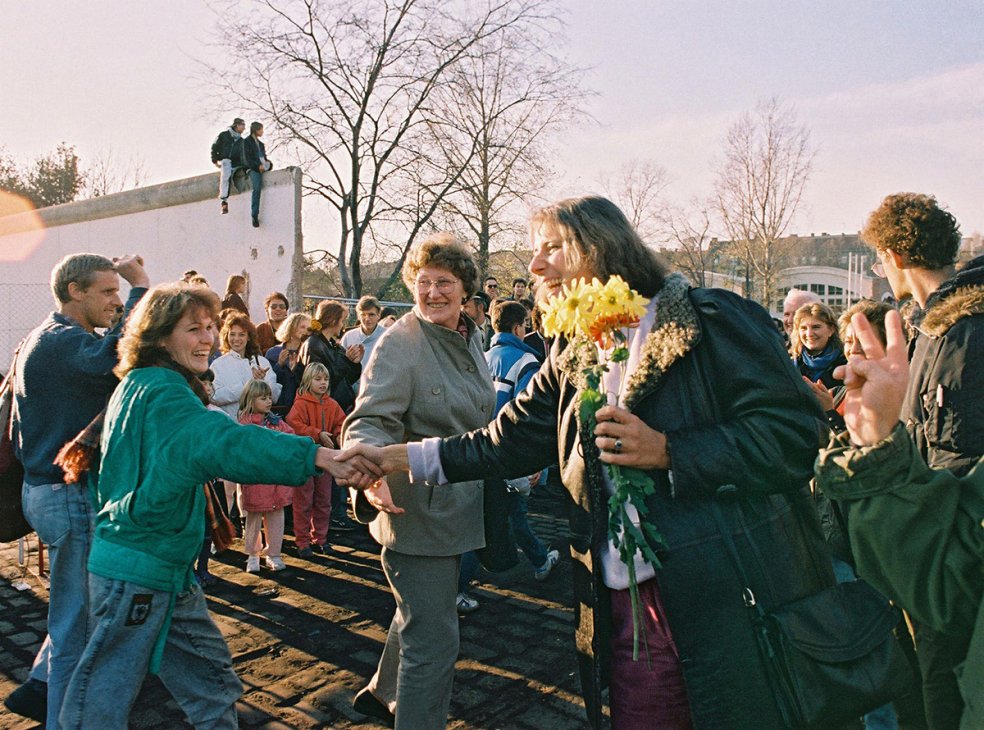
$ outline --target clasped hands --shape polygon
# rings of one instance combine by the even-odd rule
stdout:
[[[394,503],[385,475],[397,471],[409,471],[406,444],[395,444],[387,446],[376,446],[364,443],[356,443],[343,450],[320,448],[316,465],[330,473],[340,485],[363,490],[367,499],[376,509],[393,514],[401,514],[406,511]]]

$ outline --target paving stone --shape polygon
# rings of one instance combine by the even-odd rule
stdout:
[[[276,577],[245,575],[242,542],[210,561],[209,570],[220,579],[207,593],[212,616],[229,645],[245,693],[240,705],[240,726],[248,730],[318,729],[375,730],[380,727],[351,709],[352,698],[374,673],[395,605],[379,565],[379,548],[363,529],[336,537],[337,554],[328,559],[308,562],[294,559],[291,539],[286,539],[285,552],[290,569]],[[500,574],[482,573],[475,591],[483,609],[461,620],[461,646],[448,725],[449,730],[582,730],[586,725],[579,697],[572,632],[573,620],[564,504],[537,497],[529,512],[536,534],[562,552],[562,560],[547,583],[536,582],[525,559],[515,568]],[[45,628],[47,593],[35,576],[26,576],[32,591],[19,592],[0,580],[0,638],[0,694],[9,693],[26,675]],[[132,714],[130,727],[149,730],[170,730],[190,727],[180,709],[157,678],[147,678]],[[0,545],[0,568],[24,576],[16,564],[16,546]],[[0,709],[0,728],[18,730],[36,727]],[[275,596],[258,595],[257,590],[275,588]]]

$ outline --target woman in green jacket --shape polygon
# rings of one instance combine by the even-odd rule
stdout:
[[[320,469],[330,472],[336,479],[364,488],[372,479],[357,476],[353,464],[335,461],[336,451],[318,447],[309,439],[238,424],[206,407],[208,398],[197,376],[208,368],[219,304],[217,297],[207,289],[169,283],[151,289],[132,314],[120,344],[120,362],[115,372],[123,379],[110,399],[100,440],[101,452],[98,474],[90,474],[90,489],[98,512],[90,558],[90,638],[71,680],[59,721],[63,728],[126,728],[130,710],[147,672],[158,674],[196,728],[237,728],[235,703],[243,691],[224,640],[209,616],[203,595],[193,578],[193,564],[200,549],[205,507],[204,482],[221,475],[237,482],[302,484]]]
[[[984,473],[984,461],[960,479],[947,470],[928,468],[899,419],[909,373],[905,340],[898,313],[892,311],[885,318],[887,345],[884,349],[863,314],[856,314],[851,321],[865,353],[852,355],[845,370],[844,417],[850,439],[842,435],[817,459],[816,476],[819,487],[842,508],[859,575],[911,614],[916,619],[942,634],[971,635],[966,661],[957,669],[959,687],[965,704],[960,728],[984,728]]]

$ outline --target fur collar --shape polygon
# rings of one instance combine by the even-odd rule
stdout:
[[[674,273],[667,277],[658,295],[656,316],[651,330],[643,345],[640,363],[628,380],[623,406],[630,410],[646,396],[658,388],[668,368],[691,351],[699,341],[701,335],[697,315],[689,297],[690,284],[682,274]],[[558,357],[558,366],[580,391],[586,386],[585,370],[597,364],[597,349],[593,341],[586,336],[579,336],[570,341]]]
[[[944,299],[929,308],[919,326],[919,330],[932,337],[939,337],[945,335],[948,330],[962,318],[968,317],[984,313],[984,286],[967,286],[959,288]]]

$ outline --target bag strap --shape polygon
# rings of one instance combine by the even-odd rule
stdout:
[[[743,585],[742,596],[744,604],[756,618],[764,616],[764,611],[757,601],[753,591],[742,561],[735,545],[731,531],[728,527],[719,504],[716,500],[711,500],[712,510],[724,543]]]

